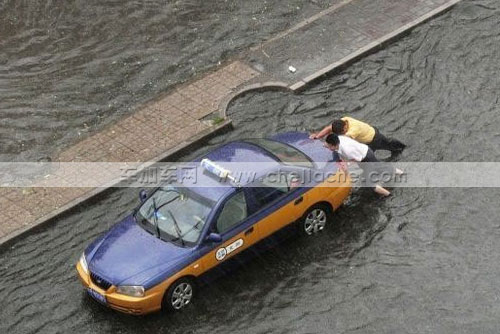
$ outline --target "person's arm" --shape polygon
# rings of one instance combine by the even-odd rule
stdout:
[[[345,160],[339,159],[341,160],[336,163],[338,168],[343,171],[346,172],[348,171],[348,162],[344,161]]]
[[[312,133],[309,138],[312,139],[320,139],[332,133],[332,127],[333,126],[329,125],[324,128],[318,133]]]

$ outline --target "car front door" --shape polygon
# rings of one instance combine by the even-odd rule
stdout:
[[[221,234],[222,242],[216,243],[205,241],[203,247],[207,253],[201,261],[205,272],[221,264],[246,249],[260,240],[258,230],[254,224],[256,220],[249,216],[249,209],[247,200],[246,189],[241,189],[230,196],[224,203],[219,210],[209,232]]]

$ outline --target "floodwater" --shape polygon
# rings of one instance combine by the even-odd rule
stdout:
[[[0,0],[0,157],[0,161],[34,161],[51,155],[58,149],[72,143],[133,111],[137,106],[173,86],[216,66],[221,62],[267,39],[327,7],[338,0],[290,0],[285,2],[276,0],[253,1],[215,0],[208,1],[196,0],[103,1],[73,0],[59,2],[48,0]]]
[[[325,232],[315,239],[294,238],[255,259],[230,276],[222,278],[199,292],[199,299],[186,312],[134,318],[105,309],[84,295],[73,267],[85,246],[119,219],[137,202],[137,189],[120,189],[68,214],[46,229],[20,240],[0,255],[0,331],[15,333],[95,332],[248,333],[498,333],[500,308],[500,222],[499,189],[452,189],[397,188],[392,198],[380,199],[369,191],[356,191],[347,205],[336,213]],[[409,146],[398,159],[402,161],[500,161],[500,120],[498,94],[500,90],[500,4],[497,0],[464,1],[445,14],[415,29],[407,36],[354,64],[342,72],[325,78],[299,95],[278,92],[250,93],[234,102],[229,113],[235,124],[234,131],[213,139],[207,148],[231,139],[264,135],[281,131],[319,128],[335,117],[346,114],[369,121],[385,133],[401,139]]]

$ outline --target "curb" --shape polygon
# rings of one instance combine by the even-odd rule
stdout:
[[[304,88],[307,85],[324,75],[349,65],[370,53],[376,51],[377,49],[385,44],[390,42],[399,37],[405,33],[409,33],[412,29],[425,22],[439,15],[444,13],[462,0],[452,0],[413,21],[408,23],[403,26],[384,36],[361,48],[338,61],[327,66],[321,69],[291,85],[289,87],[292,91],[297,92]]]
[[[69,214],[80,206],[98,197],[113,191],[113,187],[124,180],[112,180],[109,184],[102,187],[92,189],[91,191],[69,202],[48,214],[38,219],[34,222],[12,232],[0,238],[0,251],[2,251],[20,238],[37,231],[55,221],[65,214]],[[202,146],[202,141],[210,139],[216,136],[227,132],[232,128],[232,124],[231,120],[225,120],[224,122],[216,126],[206,129],[192,137],[189,141],[185,141],[157,156],[151,160],[141,165],[138,172],[142,169],[151,166],[158,162],[174,159],[186,153],[186,151]]]

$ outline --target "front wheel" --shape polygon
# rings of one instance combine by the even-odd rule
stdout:
[[[301,220],[300,225],[300,229],[302,234],[309,236],[316,234],[322,231],[324,228],[331,215],[329,209],[326,205],[318,204],[310,208],[304,215]]]
[[[163,308],[169,311],[179,311],[185,308],[193,300],[195,287],[193,281],[186,277],[178,280],[171,285],[165,294],[163,300]]]

